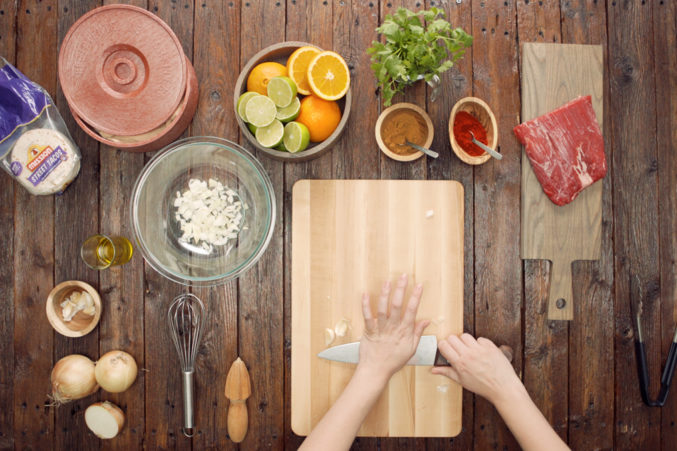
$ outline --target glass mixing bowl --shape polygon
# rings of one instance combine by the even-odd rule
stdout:
[[[140,174],[133,189],[131,203],[131,214],[132,228],[137,245],[148,264],[161,274],[171,280],[186,285],[218,285],[237,277],[254,265],[264,252],[270,241],[273,232],[276,212],[274,192],[270,179],[258,161],[247,151],[237,144],[224,139],[212,137],[192,137],[177,141],[163,149],[149,161]],[[214,179],[236,192],[243,205],[240,229],[237,237],[220,246],[203,246],[199,243],[179,239],[183,234],[176,216],[175,200],[178,192],[185,192],[191,179],[209,180]]]

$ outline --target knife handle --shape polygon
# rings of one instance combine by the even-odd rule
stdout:
[[[451,366],[444,356],[440,353],[439,348],[436,353],[434,362],[434,366]]]

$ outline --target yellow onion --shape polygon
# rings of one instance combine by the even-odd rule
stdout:
[[[77,354],[73,354],[60,359],[55,365],[51,373],[52,394],[51,396],[55,404],[59,405],[70,401],[80,399],[96,392],[99,388],[95,376],[95,366],[94,362],[85,356]]]
[[[106,391],[112,393],[120,393],[125,391],[132,385],[136,378],[137,374],[137,365],[134,358],[129,354],[123,351],[116,350],[105,353],[97,362],[95,368],[95,374],[96,382]]]
[[[88,428],[98,437],[102,439],[111,439],[115,437],[122,428],[125,422],[125,418],[124,414],[120,408],[114,404],[107,401],[94,403],[85,410],[85,421]]]

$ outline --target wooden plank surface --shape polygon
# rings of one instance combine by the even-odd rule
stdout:
[[[326,31],[333,28],[334,21],[334,7],[338,8],[337,17],[345,5],[324,3],[311,0],[297,0],[287,3],[286,40],[292,40],[308,42],[325,49],[333,49],[333,34]],[[285,395],[284,399],[285,449],[297,449],[300,445],[303,438],[293,433],[291,426],[291,302],[284,302],[284,351]],[[284,206],[290,205],[293,185],[300,179],[332,179],[332,151],[312,161],[285,165],[285,175]],[[285,232],[284,241],[284,254],[285,258],[284,269],[285,299],[291,299],[291,254],[292,244],[290,227],[292,214],[291,208],[284,208],[284,215]],[[345,136],[351,131],[347,131],[342,140],[349,139]]]
[[[246,446],[252,449],[280,448],[284,440],[284,378],[282,374],[284,363],[283,357],[284,311],[283,257],[284,179],[283,164],[265,157],[254,151],[269,175],[274,188],[276,213],[275,229],[267,252],[251,270],[238,280],[239,292],[239,321],[238,325],[239,353],[243,360],[249,364],[260,363],[250,369],[252,395],[248,402],[250,407],[249,426]],[[245,1],[241,9],[240,24],[240,69],[257,52],[267,46],[284,40],[285,28],[286,5],[279,1],[259,2]],[[247,148],[246,140],[241,138],[240,143]]]
[[[193,441],[193,449],[237,449],[236,445],[229,439],[227,428],[227,416],[228,402],[224,395],[225,382],[228,369],[238,355],[238,324],[237,281],[232,281],[217,289],[205,288],[195,288],[194,293],[205,302],[210,320],[207,324],[202,341],[200,357],[197,363],[199,397],[196,401],[196,423],[200,429]],[[199,80],[206,80],[200,84],[200,97],[197,111],[190,129],[191,134],[199,136],[210,135],[230,137],[234,140],[237,135],[237,125],[232,108],[227,107],[227,99],[236,80],[237,72],[222,69],[230,64],[237,66],[240,58],[238,33],[229,34],[230,45],[222,45],[225,37],[212,31],[236,29],[240,22],[240,2],[224,2],[215,0],[196,3],[194,13],[193,62]],[[253,407],[250,401],[249,409]]]
[[[10,449],[14,447],[14,403],[15,355],[14,332],[15,323],[14,312],[15,308],[13,300],[15,293],[13,264],[14,260],[14,219],[15,215],[14,202],[15,183],[8,177],[2,176],[0,180],[0,248],[5,250],[0,269],[0,297],[2,304],[0,311],[0,328],[3,332],[0,336],[0,354],[4,356],[7,363],[0,366],[0,405],[8,407],[0,409],[0,449]],[[16,65],[16,3],[7,3],[0,7],[0,51],[0,55],[10,63]]]
[[[551,277],[548,311],[549,319],[573,320],[573,308],[571,265],[575,260],[598,260],[601,249],[601,222],[602,182],[597,182],[581,193],[574,202],[564,206],[557,206],[548,200],[525,153],[522,157],[522,215],[521,254],[523,259],[546,259],[551,261],[550,271]],[[601,46],[584,46],[561,44],[524,43],[522,50],[522,122],[527,121],[553,110],[579,96],[590,95],[599,125],[603,130],[603,55]],[[563,299],[563,304],[556,304]]]
[[[54,343],[53,332],[44,314],[44,301],[54,285],[54,196],[33,196],[20,186],[15,186],[14,247],[13,260],[4,263],[14,267],[14,374],[13,395],[15,448],[40,447],[44,449],[54,449],[54,411],[48,407],[49,377],[53,362]],[[17,68],[48,91],[52,97],[56,95],[57,14],[55,2],[22,2],[16,13],[17,26],[16,55]],[[51,29],[54,33],[46,34],[40,46],[35,46],[31,36],[37,36],[45,28]],[[40,384],[33,381],[38,377]]]
[[[456,63],[453,69],[442,74],[439,98],[432,102],[429,95],[426,100],[427,109],[436,131],[432,145],[432,149],[442,150],[438,159],[427,159],[427,179],[456,180],[463,184],[464,190],[464,294],[464,322],[463,331],[474,334],[474,226],[474,198],[473,167],[462,162],[450,150],[449,137],[447,132],[450,112],[456,102],[462,98],[472,95],[473,47],[466,51],[465,57]],[[474,401],[472,393],[464,390],[463,395],[462,433],[452,439],[426,439],[426,450],[447,450],[451,449],[466,450],[472,448],[472,433],[474,421]],[[430,1],[425,6],[442,7],[446,12],[452,26],[459,26],[472,35],[471,22],[471,2],[449,2],[445,5]]]
[[[411,285],[420,281],[425,287],[418,318],[429,318],[434,322],[425,332],[441,339],[451,333],[460,333],[462,326],[462,191],[460,184],[451,182],[375,181],[313,181],[303,180],[294,187],[293,218],[292,283],[292,427],[295,432],[305,436],[340,394],[355,370],[353,365],[334,363],[316,358],[317,353],[325,349],[324,331],[342,320],[348,320],[350,327],[345,337],[336,337],[332,346],[358,340],[362,333],[362,317],[359,301],[361,292],[368,291],[376,300],[382,282],[403,273],[411,274]],[[359,436],[456,436],[461,428],[461,392],[458,385],[445,378],[431,375],[428,368],[411,366],[403,369],[393,377],[380,400],[367,418]],[[433,217],[425,216],[432,209]]]
[[[99,161],[99,147],[97,142],[89,137],[75,122],[71,116],[66,116],[65,120],[72,137],[78,143],[82,156],[80,173],[76,181],[69,189],[69,196],[55,197],[54,230],[55,237],[54,248],[55,263],[54,270],[54,283],[60,283],[66,280],[82,280],[99,289],[106,306],[101,313],[114,321],[103,321],[104,327],[96,329],[86,336],[76,340],[54,333],[54,361],[70,354],[83,354],[96,361],[100,355],[99,348],[101,343],[108,344],[107,337],[99,335],[109,325],[115,334],[124,333],[114,322],[118,315],[111,311],[108,302],[110,298],[101,289],[98,271],[89,269],[80,258],[80,246],[88,236],[99,232],[99,183],[110,183],[105,177],[100,177],[99,164],[91,164]],[[94,401],[89,398],[72,402],[67,408],[57,409],[55,413],[55,429],[63,432],[56,436],[55,449],[74,449],[78,447],[85,449],[99,449],[99,440],[88,432],[84,420],[83,412]],[[100,4],[99,2],[83,2],[58,14],[58,42],[59,46],[68,29],[81,15]],[[60,110],[68,109],[66,100],[59,87],[55,101]],[[121,216],[110,211],[106,212],[118,223],[122,220]],[[111,203],[115,204],[115,195],[105,198],[110,202],[101,205],[110,207]],[[125,441],[131,429],[126,430],[121,441]],[[109,286],[117,287],[120,283],[116,281]],[[139,413],[143,411],[143,403],[138,403],[140,408]],[[120,315],[120,319],[124,320],[124,315]],[[60,6],[55,3],[53,8]],[[103,174],[110,174],[104,170]]]
[[[677,5],[673,2],[662,2],[653,4],[654,33],[662,38],[654,40],[655,58],[656,99],[662,99],[656,103],[657,137],[656,144],[658,171],[658,192],[662,194],[659,199],[659,212],[677,212],[677,157],[674,152],[677,147],[677,72]],[[677,214],[660,214],[659,219],[661,303],[661,328],[662,356],[666,355],[672,342],[673,332],[677,326]],[[670,450],[677,441],[677,397],[671,395],[661,413],[661,449]]]
[[[580,319],[569,324],[569,388],[568,392],[569,430],[568,436],[570,446],[575,449],[589,448],[598,449],[609,449],[613,447],[613,425],[614,421],[613,396],[614,365],[613,356],[609,351],[613,346],[614,307],[612,290],[613,284],[612,195],[613,175],[603,179],[602,212],[602,249],[599,261],[579,261],[572,265],[575,305],[574,317]],[[579,0],[562,4],[562,36],[564,41],[573,43],[602,45],[604,50],[604,71],[609,74],[606,29],[605,5]],[[605,126],[603,131],[609,174],[613,174],[611,156],[615,150],[611,138],[611,127]],[[609,77],[604,77],[604,123],[609,124],[613,116],[610,108]],[[585,357],[594,354],[594,360]],[[608,377],[598,377],[601,373]]]
[[[0,410],[0,448],[67,449],[178,449],[296,449],[302,440],[291,431],[291,191],[298,179],[424,179],[457,180],[464,186],[465,221],[464,330],[514,346],[515,366],[540,409],[574,449],[672,449],[677,435],[677,398],[673,390],[664,409],[647,409],[639,398],[628,303],[628,275],[639,272],[648,293],[644,317],[653,394],[677,319],[676,219],[677,71],[675,36],[677,13],[674,1],[540,2],[533,0],[484,1],[216,0],[124,0],[148,9],[166,21],[176,33],[199,75],[200,100],[195,120],[185,135],[209,134],[238,140],[230,99],[233,82],[249,57],[266,45],[288,39],[304,39],[342,54],[351,69],[354,100],[349,126],[333,150],[317,160],[300,164],[281,164],[260,156],[275,185],[279,217],[274,241],[254,273],[217,290],[193,290],[207,302],[213,315],[200,353],[196,403],[197,435],[192,441],[181,436],[181,390],[175,350],[166,333],[165,311],[171,298],[187,289],[164,279],[136,257],[125,267],[100,273],[87,270],[77,258],[77,248],[85,235],[96,232],[129,234],[127,203],[132,182],[150,155],[129,154],[94,143],[74,124],[56,80],[57,48],[69,25],[88,9],[114,0],[24,0],[0,3],[0,54],[50,92],[83,154],[83,172],[63,196],[33,197],[3,173],[0,180],[0,299],[6,300],[0,310],[0,351],[11,364],[0,367],[0,405],[12,407]],[[610,172],[603,182],[600,260],[573,264],[575,321],[566,324],[547,320],[545,307],[551,272],[547,262],[519,261],[519,215],[520,153],[511,129],[519,122],[521,43],[534,41],[602,45],[604,56],[604,134]],[[428,90],[420,83],[397,98],[425,106],[435,125],[434,147],[442,156],[408,165],[389,161],[376,147],[372,128],[382,107],[366,49],[376,37],[375,26],[401,4],[414,9],[442,7],[453,23],[475,36],[475,43],[464,59],[442,77],[441,98],[431,103]],[[52,361],[70,352],[83,352],[94,358],[114,346],[129,349],[139,361],[139,379],[129,392],[119,395],[99,394],[60,409],[45,409]],[[459,449],[516,448],[516,444],[491,405],[464,391],[462,433],[453,439],[358,438],[352,448],[362,450]],[[497,116],[504,160],[473,168],[460,162],[450,150],[446,127],[452,104],[467,94],[487,99]],[[105,310],[99,327],[86,339],[64,339],[53,332],[44,317],[44,300],[54,284],[65,278],[82,278],[101,290]],[[225,433],[225,404],[222,391],[228,366],[238,354],[248,363],[255,391],[250,401],[250,433],[242,447],[232,444]],[[128,424],[118,439],[101,443],[83,428],[82,410],[97,399],[113,399],[128,413]]]
[[[548,319],[548,310],[550,271],[549,262],[536,260],[524,260],[523,264],[524,272],[524,329],[524,370],[523,381],[536,404],[561,437],[566,441],[568,429],[568,391],[559,389],[568,385],[568,363],[566,356],[568,345],[568,324],[560,321],[552,321]],[[553,2],[542,4],[535,2],[518,3],[518,32],[522,42],[562,42],[559,27],[554,27],[553,23],[559,23],[560,5]],[[550,34],[545,35],[546,29]]]
[[[522,374],[523,337],[521,308],[523,304],[522,275],[519,247],[520,220],[519,215],[520,162],[521,150],[511,130],[517,125],[520,106],[519,94],[518,33],[516,22],[516,5],[511,2],[496,2],[472,1],[473,65],[473,95],[486,101],[491,107],[496,117],[499,135],[498,144],[504,157],[501,161],[490,161],[474,170],[475,195],[473,225],[475,232],[474,246],[475,322],[475,334],[512,347],[515,353],[513,364],[518,374]],[[501,447],[516,448],[516,442],[492,406],[482,398],[475,397],[474,445],[477,450]]]
[[[661,436],[652,425],[661,423],[661,410],[644,406],[639,395],[638,376],[623,368],[637,368],[634,352],[634,334],[630,310],[630,279],[635,275],[639,277],[644,295],[642,317],[649,372],[651,378],[650,393],[657,394],[663,360],[660,327],[652,327],[661,323],[659,253],[656,133],[656,77],[641,73],[639,67],[650,67],[654,60],[654,48],[646,38],[653,35],[652,6],[636,2],[616,2],[608,7],[608,46],[610,89],[610,107],[614,114],[611,121],[614,150],[612,160],[614,179],[613,201],[614,217],[614,249],[615,385],[614,446],[619,449],[660,449]]]

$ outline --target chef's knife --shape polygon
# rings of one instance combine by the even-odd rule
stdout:
[[[438,366],[449,366],[448,362],[440,353],[437,348],[437,338],[433,335],[427,335],[421,337],[418,347],[414,355],[407,363],[407,365]],[[355,364],[359,362],[359,341],[331,347],[319,353],[318,357],[329,360]]]

